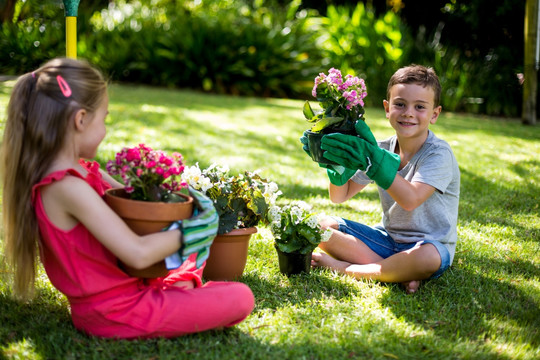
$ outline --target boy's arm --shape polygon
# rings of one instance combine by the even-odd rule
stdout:
[[[391,186],[387,190],[388,193],[404,210],[411,211],[415,209],[423,203],[434,193],[435,189],[433,186],[418,182],[410,182],[406,180],[401,176],[397,174]]]
[[[341,186],[337,186],[331,183],[329,185],[329,194],[330,200],[334,203],[342,203],[349,199],[355,195],[363,189],[367,185],[359,184],[351,180]]]

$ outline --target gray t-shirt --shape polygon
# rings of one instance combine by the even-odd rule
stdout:
[[[423,204],[411,211],[407,211],[397,204],[391,196],[383,189],[379,187],[378,189],[383,211],[382,226],[396,242],[408,243],[426,240],[436,240],[446,246],[450,254],[451,262],[453,261],[457,239],[457,224],[460,184],[460,171],[455,157],[448,143],[436,137],[430,130],[427,139],[420,149],[403,169],[397,173],[410,182],[420,182],[433,186],[436,190]],[[396,149],[397,137],[394,136],[379,142],[379,146],[392,152]],[[366,176],[364,172],[358,171],[351,179],[358,184],[368,184],[372,181]]]

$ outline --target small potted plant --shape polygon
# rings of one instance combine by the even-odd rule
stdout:
[[[313,160],[320,163],[333,164],[332,162],[322,156],[323,151],[320,148],[320,142],[323,135],[333,133],[356,134],[354,126],[358,120],[363,120],[364,110],[364,99],[367,95],[365,83],[363,79],[350,75],[346,75],[344,79],[339,69],[332,68],[328,71],[328,75],[321,73],[315,78],[312,94],[319,102],[321,110],[314,111],[308,101],[304,102],[303,113],[307,121],[314,124],[307,132],[308,144]]]
[[[136,234],[143,235],[160,231],[173,221],[189,218],[193,212],[193,198],[188,195],[187,184],[179,180],[184,168],[182,155],[176,152],[169,156],[165,152],[153,149],[143,144],[130,148],[126,147],[116,154],[115,159],[108,162],[106,166],[108,173],[119,178],[125,184],[124,188],[108,189],[105,193],[105,201],[126,223]],[[137,277],[152,278],[166,275],[167,271],[163,261],[141,270],[133,269],[122,263],[121,267],[129,274]]]
[[[275,183],[261,177],[257,172],[246,171],[240,174],[232,175],[228,167],[214,164],[205,169],[201,170],[198,165],[186,168],[182,176],[183,180],[196,190],[200,191],[213,200],[220,219],[219,221],[218,236],[214,239],[203,275],[208,280],[232,280],[242,275],[246,263],[250,236],[258,231],[256,225],[267,224],[267,212],[275,203],[277,198],[281,193]]]
[[[311,267],[311,255],[314,249],[322,242],[328,241],[332,233],[330,229],[323,230],[319,223],[319,215],[312,212],[311,206],[302,201],[296,201],[282,207],[276,206],[271,208],[268,214],[268,219],[270,223],[270,228],[275,240],[275,246],[278,256],[280,272],[286,275],[298,274],[304,272],[309,272]]]

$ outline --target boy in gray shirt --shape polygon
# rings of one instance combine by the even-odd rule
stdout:
[[[450,146],[431,132],[428,127],[436,122],[441,111],[439,103],[441,88],[438,78],[433,69],[415,65],[398,69],[388,83],[387,99],[383,102],[387,118],[397,134],[378,143],[364,121],[358,121],[356,127],[357,136],[334,134],[324,135],[321,146],[325,151],[324,156],[342,166],[325,165],[330,181],[329,189],[330,199],[338,204],[351,198],[372,182],[377,183],[383,211],[382,223],[373,227],[337,217],[327,217],[321,222],[323,227],[333,229],[333,234],[329,241],[318,245],[325,252],[312,254],[312,265],[331,268],[355,277],[402,283],[408,293],[414,293],[419,287],[421,280],[439,277],[452,263],[457,239],[457,221],[460,181],[459,167]]]

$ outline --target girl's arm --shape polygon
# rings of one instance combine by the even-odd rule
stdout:
[[[366,185],[362,185],[350,180],[342,186],[337,186],[331,183],[329,185],[329,192],[330,200],[334,203],[342,203],[349,199],[365,188]]]
[[[51,221],[60,228],[67,230],[71,229],[80,222],[108,249],[125,264],[137,269],[142,269],[164,259],[179,249],[181,242],[181,235],[179,230],[161,232],[142,236],[135,234],[124,222],[84,180],[69,176],[42,189],[42,197],[45,209]]]
[[[102,169],[99,170],[102,176],[102,178],[114,188],[124,188],[124,185],[121,183],[117,181],[105,171]]]
[[[404,209],[408,211],[414,210],[424,202],[434,193],[435,189],[433,186],[418,182],[409,182],[401,176],[397,174],[391,186],[387,190],[388,194]]]

